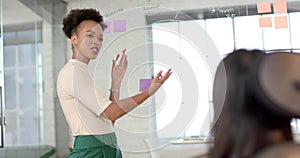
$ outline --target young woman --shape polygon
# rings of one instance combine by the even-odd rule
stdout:
[[[61,70],[58,76],[57,85],[57,93],[66,119],[70,127],[75,138],[74,149],[70,156],[71,158],[118,158],[122,157],[117,145],[116,137],[113,128],[113,122],[127,113],[139,105],[156,92],[171,74],[170,68],[163,76],[161,70],[152,81],[149,89],[131,97],[120,100],[119,95],[120,86],[128,65],[126,54],[118,55],[114,61],[113,59],[111,76],[112,80],[109,100],[97,89],[93,80],[88,71],[88,65],[90,61],[96,58],[102,45],[103,37],[103,18],[97,10],[93,9],[75,9],[70,11],[63,21],[63,30],[66,36],[71,40],[73,56],[65,65]],[[121,63],[115,63],[120,57]]]
[[[290,124],[291,117],[283,114],[270,107],[274,105],[268,105],[264,98],[260,96],[262,94],[258,88],[256,71],[260,61],[266,54],[259,50],[250,50],[240,49],[229,54],[218,66],[214,82],[213,93],[215,116],[215,123],[213,130],[215,141],[213,146],[208,156],[210,158],[250,158],[264,148],[273,144],[291,141],[293,140]]]

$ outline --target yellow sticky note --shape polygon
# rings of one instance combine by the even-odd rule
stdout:
[[[270,2],[258,2],[257,5],[257,9],[258,13],[270,13],[271,11],[271,6]]]
[[[287,13],[287,5],[286,0],[276,0],[278,1],[274,1],[273,4],[274,13],[277,14],[283,13]]]
[[[272,27],[272,18],[270,17],[260,17],[259,19],[259,23],[260,27]]]
[[[276,16],[278,17],[274,17],[275,27],[277,29],[284,28],[288,28],[288,23],[287,16]]]

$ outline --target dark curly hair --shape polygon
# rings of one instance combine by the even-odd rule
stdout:
[[[77,27],[82,21],[87,20],[93,20],[98,23],[99,23],[103,30],[107,27],[106,26],[103,22],[103,16],[96,10],[91,8],[89,9],[75,9],[71,10],[67,16],[63,19],[63,27],[62,29],[67,37],[70,38],[74,32],[76,32]]]
[[[258,66],[261,61],[266,54],[264,51],[258,50],[252,50],[240,49],[234,51],[222,60],[219,65],[218,65],[213,84],[214,118],[215,123],[213,127],[213,133],[215,138],[214,145],[209,154],[210,158],[251,158],[260,150],[276,143],[269,134],[273,132],[279,130],[283,137],[281,141],[292,141],[293,139],[290,123],[291,117],[287,115],[283,115],[280,110],[275,110],[275,105],[266,102],[266,98],[261,97],[262,93],[259,87],[257,74]]]

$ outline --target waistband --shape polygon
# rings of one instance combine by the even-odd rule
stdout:
[[[118,147],[117,140],[115,133],[114,132],[112,133],[100,135],[84,135],[76,136],[75,138],[74,145],[74,149],[83,149],[97,147],[101,147],[108,146],[115,147],[116,149],[117,145]]]

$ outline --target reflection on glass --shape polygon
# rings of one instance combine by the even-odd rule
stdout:
[[[27,30],[23,31],[19,31],[17,34],[18,39],[18,43],[33,43],[37,41],[38,42],[42,41],[41,40],[41,31],[30,30]]]
[[[16,71],[14,70],[5,70],[5,76],[6,80],[4,80],[5,88],[5,102],[6,100],[5,108],[8,109],[15,109],[17,105],[17,97],[18,95],[16,85],[16,79],[17,79],[16,75]]]
[[[163,52],[165,53],[155,54],[154,54],[153,58],[156,59],[156,56],[159,55],[159,58],[162,59],[169,59],[172,53],[171,58],[180,58],[180,56],[178,52],[180,51],[180,48],[178,44],[179,42],[178,22],[175,22],[171,23],[162,23],[153,25],[152,31],[153,35],[153,51],[156,52]]]
[[[0,124],[0,147],[4,147],[4,113],[3,109],[4,111],[3,98],[3,91],[2,86],[1,84],[0,91],[0,119],[1,123]]]
[[[19,89],[19,94],[23,94],[21,95],[19,95],[19,100],[20,108],[32,108],[36,107],[36,98],[37,94],[36,89],[37,89],[36,78],[36,70],[35,68],[32,68],[28,69],[19,69],[19,75],[18,79]]]
[[[178,68],[178,61],[181,55],[180,56],[179,38],[178,25],[177,21],[172,23],[167,23],[155,24],[152,31],[153,35],[153,58],[157,63],[154,63],[154,75],[160,70],[167,71],[165,66],[158,63],[168,63],[168,66],[173,68],[173,72]],[[156,112],[157,112],[156,116],[156,120],[158,135],[160,137],[173,137],[177,136],[175,128],[170,131],[165,127],[170,124],[170,123],[178,113],[181,105],[181,97],[180,84],[174,74],[168,80],[163,86],[162,89],[157,92],[155,96]],[[183,124],[178,122],[177,128],[181,128]]]
[[[275,29],[274,25],[273,27],[264,27],[263,30],[263,35],[265,51],[266,50],[283,49],[290,49],[291,47],[290,37],[289,30],[288,28]],[[267,16],[269,17],[271,15],[264,15],[262,16]]]
[[[201,33],[204,32],[188,29],[189,28],[205,29],[205,25],[203,20],[196,21],[184,21],[180,23],[180,32],[190,31],[194,34],[187,39],[180,39],[180,45],[182,49],[181,55],[184,57],[185,61],[181,61],[189,65],[190,69],[191,77],[188,77],[187,73],[185,68],[182,78],[194,78],[196,83],[191,83],[191,79],[186,79],[186,83],[191,84],[188,92],[184,92],[190,95],[183,100],[185,104],[183,108],[195,108],[190,110],[188,109],[184,111],[188,111],[186,112],[193,111],[193,115],[194,115],[192,119],[186,119],[185,122],[186,127],[185,136],[198,136],[206,133],[208,129],[203,128],[207,122],[205,122],[205,117],[207,116],[209,107],[209,88],[210,82],[209,73],[209,69],[205,54],[205,53],[193,46],[201,39],[202,43],[208,39],[202,39],[208,37]],[[197,98],[196,102],[193,98]],[[198,90],[191,90],[196,88]],[[194,104],[196,106],[189,106]],[[197,25],[197,27],[194,26]]]
[[[197,57],[202,56],[204,57],[205,56],[207,52],[203,52],[203,50],[207,51],[210,49],[202,48],[203,45],[205,46],[206,45],[201,43],[206,43],[207,41],[207,37],[205,31],[205,24],[204,20],[194,20],[192,21],[181,21],[180,24],[180,38],[181,36],[179,47],[180,45],[181,51],[181,55],[185,57],[186,58],[197,59]],[[185,49],[188,47],[190,49]],[[192,49],[194,51],[189,51]],[[200,43],[203,44],[201,46]]]
[[[20,137],[20,143],[23,144],[31,145],[38,144],[39,142],[39,117],[35,111],[22,111],[24,112],[19,112],[20,126],[20,132],[21,130]]]
[[[4,35],[3,42],[5,46],[8,45],[13,45],[17,43],[17,39],[16,32],[5,32]]]
[[[19,45],[18,49],[19,53],[18,56],[19,62],[19,66],[34,66],[36,62],[36,57],[35,44],[21,44],[23,45]]]
[[[15,45],[12,45],[8,46],[4,46],[4,51],[3,49],[4,56],[3,54],[4,58],[4,67],[15,67],[16,65],[16,47]]]
[[[206,22],[206,30],[210,37],[212,39],[216,46],[220,54],[223,55],[227,54],[233,51],[234,49],[234,43],[233,32],[232,19],[230,18],[218,18],[214,19],[207,19]]]
[[[4,65],[5,67],[5,96],[7,121],[8,126],[6,137],[8,141],[4,146],[28,145],[37,144],[40,142],[36,139],[41,136],[39,134],[40,130],[37,129],[42,126],[38,124],[40,120],[37,116],[43,113],[37,112],[38,108],[42,107],[41,101],[42,97],[39,97],[41,92],[41,84],[37,83],[37,78],[40,82],[42,76],[40,71],[38,74],[36,70],[41,71],[41,56],[42,44],[36,42],[41,42],[41,30],[30,29],[32,30],[20,30],[18,29],[11,32],[5,32],[6,37],[8,38],[5,43],[5,55],[4,53],[5,61]],[[31,24],[25,26],[30,28]]]
[[[300,49],[300,28],[299,30],[300,26],[300,14],[299,12],[297,13],[289,13],[290,25],[291,34],[292,48],[295,49]]]
[[[157,133],[158,137],[163,138],[185,137],[192,136],[198,136],[201,132],[208,110],[209,97],[208,96],[209,92],[208,88],[210,80],[208,70],[203,53],[195,47],[195,42],[196,44],[201,36],[201,40],[203,36],[199,30],[195,31],[191,30],[191,25],[199,25],[203,30],[204,22],[202,21],[187,21],[183,22],[179,22],[156,24],[155,27],[164,27],[166,30],[171,29],[179,33],[180,37],[171,32],[154,29],[152,30],[153,36],[153,57],[156,62],[161,62],[172,68],[173,74],[163,86],[162,90],[158,91],[157,95],[155,95],[155,101],[157,114],[156,117]],[[160,70],[166,71],[166,67],[164,65],[154,64],[154,75]],[[193,36],[186,36],[192,32]],[[187,30],[191,31],[191,32],[184,32]]]
[[[18,128],[17,124],[18,112],[15,111],[15,112],[6,113],[6,120],[8,121],[6,126],[5,127],[5,144],[6,146],[15,145],[18,143]]]
[[[1,88],[4,86],[3,76],[4,74],[3,61],[3,22],[3,18],[2,11],[3,9],[2,4],[2,0],[0,0],[0,84],[1,82],[0,87],[1,85],[0,91],[1,95],[0,96],[1,97],[0,100],[0,147],[3,148],[4,146],[4,106],[3,101],[4,97],[3,96],[3,91],[5,91]]]
[[[5,91],[6,105],[5,113],[7,118],[6,135],[6,147],[37,145],[41,145],[42,142],[38,141],[38,138],[42,139],[44,138],[40,129],[42,128],[43,120],[42,111],[38,110],[42,107],[42,95],[37,95],[42,92],[40,83],[42,79],[41,71],[42,65],[41,60],[42,36],[43,32],[50,36],[52,31],[46,28],[52,27],[53,25],[50,21],[47,22],[41,17],[46,15],[47,17],[53,13],[48,11],[52,10],[52,4],[58,4],[52,1],[46,4],[41,4],[41,6],[37,6],[36,0],[31,0],[31,2],[27,3],[15,0],[11,1],[5,1],[5,9],[2,10],[4,15],[4,37],[4,44],[5,52],[4,56],[5,76]],[[43,8],[46,14],[38,15],[36,9]],[[45,22],[47,27],[43,29],[41,24]],[[38,157],[37,155],[35,156],[24,156],[27,157]],[[56,13],[53,17],[58,15],[60,13]],[[23,157],[21,156],[11,156],[14,157]],[[48,8],[46,11],[44,7]]]
[[[262,29],[259,25],[259,16],[243,16],[239,17],[235,17],[234,19],[235,37],[236,49],[244,48],[253,49],[263,49],[262,30]]]

